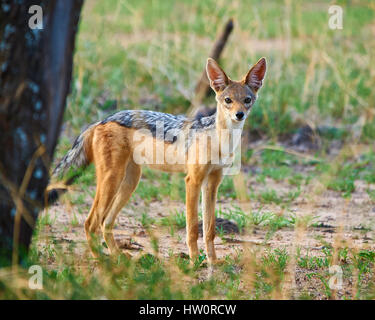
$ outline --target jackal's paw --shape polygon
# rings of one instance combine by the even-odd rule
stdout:
[[[211,277],[217,272],[220,267],[221,266],[225,264],[225,260],[219,259],[217,259],[208,263],[209,276]]]
[[[208,263],[211,267],[211,265],[216,266],[220,266],[224,264],[225,264],[225,260],[223,259],[216,259],[218,258],[212,260],[208,260]]]

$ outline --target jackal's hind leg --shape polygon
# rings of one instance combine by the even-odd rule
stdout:
[[[121,184],[125,176],[126,168],[130,158],[129,152],[124,151],[125,149],[120,142],[114,139],[115,136],[109,132],[100,132],[94,136],[94,143],[96,146],[94,157],[94,161],[96,169],[97,185],[95,198],[89,215],[85,223],[86,236],[91,250],[94,257],[98,257],[98,245],[94,240],[94,233],[98,232],[104,220],[111,208]],[[101,128],[99,129],[103,131],[105,129]]]
[[[99,229],[100,223],[99,218],[96,214],[97,210],[99,195],[100,193],[97,189],[97,192],[89,214],[87,219],[86,220],[84,225],[86,236],[91,253],[94,258],[98,258],[99,256],[98,248],[99,244],[97,237],[99,233]]]
[[[85,227],[86,235],[91,251],[94,257],[98,257],[98,250],[94,235],[100,230],[100,226],[102,222],[111,208],[118,190],[122,181],[124,174],[118,174],[118,172],[111,171],[107,171],[103,178],[97,169],[98,181],[97,189],[94,202],[89,215],[85,223]],[[125,169],[122,170],[125,172]]]
[[[107,213],[102,222],[102,230],[104,239],[108,247],[111,254],[118,254],[121,252],[114,238],[113,232],[113,228],[117,215],[129,200],[132,194],[136,188],[140,179],[141,175],[141,167],[132,161],[130,161],[126,169],[125,177],[124,177],[116,194],[112,205],[110,209]],[[130,254],[126,252],[125,254],[130,258]]]

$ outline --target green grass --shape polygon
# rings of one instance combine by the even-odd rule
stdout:
[[[167,5],[160,1],[133,1],[124,2],[110,1],[103,3],[95,1],[86,6],[80,28],[75,63],[73,89],[66,114],[66,118],[77,132],[81,126],[105,114],[112,101],[118,100],[117,109],[155,107],[159,110],[170,112],[183,112],[187,110],[195,83],[201,72],[215,35],[229,17],[233,17],[235,24],[234,33],[222,58],[222,64],[232,77],[239,78],[245,73],[248,65],[264,54],[269,60],[269,68],[265,86],[262,90],[261,99],[249,120],[250,127],[274,137],[296,129],[295,114],[301,117],[309,111],[322,119],[330,117],[339,125],[354,124],[369,106],[368,102],[374,99],[373,85],[374,81],[370,74],[372,62],[368,60],[374,40],[369,35],[369,25],[375,16],[373,8],[369,8],[365,0],[350,6],[343,2],[345,14],[345,25],[342,31],[328,30],[328,3],[315,5],[304,1],[293,3],[288,11],[279,1],[271,1],[266,4],[260,1],[240,1],[235,5],[212,1],[185,1]],[[366,121],[361,137],[365,142],[374,137],[374,121],[370,116]],[[250,38],[269,42],[271,50],[256,44],[251,52],[244,44]],[[274,39],[285,39],[289,36],[293,38],[287,55],[285,49],[273,44]],[[313,73],[307,69],[313,58],[313,52],[318,52]],[[196,38],[203,40],[196,46]],[[275,14],[284,19],[274,19]],[[362,59],[363,63],[357,63],[357,59]],[[282,23],[289,18],[289,24]],[[175,41],[174,34],[180,41]]]
[[[265,189],[267,190],[263,191],[255,197],[262,203],[268,204],[269,203],[274,203],[279,205],[283,205],[288,204],[295,200],[300,195],[300,191],[299,189],[292,191],[282,193],[284,194],[279,194],[276,190],[272,189]]]
[[[263,150],[258,157],[253,157],[253,163],[260,167],[260,172],[256,174],[256,181],[259,183],[266,184],[266,177],[278,182],[288,181],[291,186],[301,187],[300,186],[309,184],[309,183],[313,176],[309,173],[296,173],[293,167],[299,164],[301,165],[314,167],[314,163],[307,161],[302,158],[298,158],[294,155],[288,153],[288,149],[280,148],[280,150]],[[281,202],[276,198],[278,198],[274,191],[266,191],[269,195],[265,194],[265,201],[271,200],[271,202]]]
[[[276,291],[277,293],[282,291],[281,284],[285,277],[285,271],[288,263],[290,259],[290,256],[284,247],[279,249],[267,250],[261,259],[261,265],[258,267],[260,271],[256,274],[255,289],[255,298],[260,299],[265,298],[271,298],[271,294]]]
[[[300,250],[297,250],[297,263],[299,267],[310,270],[315,270],[324,268],[328,268],[330,266],[331,258],[332,256],[330,251],[328,250],[323,251],[324,255],[323,257],[319,256],[310,256],[308,252],[306,255],[301,255]]]
[[[245,213],[238,207],[232,207],[234,208],[229,208],[225,210],[219,209],[216,215],[225,219],[235,222],[235,223],[238,227],[240,234],[244,229],[244,228],[248,226],[250,217]]]
[[[66,127],[59,143],[55,158],[60,158],[69,149],[74,138],[89,124],[122,109],[148,109],[177,114],[186,112],[190,106],[196,84],[201,74],[215,38],[230,16],[234,19],[235,27],[219,62],[231,78],[240,79],[251,65],[264,55],[268,62],[267,75],[257,101],[245,126],[245,130],[263,137],[261,152],[242,148],[244,163],[251,169],[244,177],[246,184],[245,192],[257,209],[245,212],[236,206],[237,196],[233,177],[225,177],[219,189],[218,199],[233,203],[230,209],[224,210],[217,204],[217,216],[236,222],[242,235],[253,236],[252,231],[266,232],[265,243],[280,230],[292,232],[294,227],[314,227],[315,215],[290,214],[291,206],[314,195],[316,185],[349,199],[357,190],[356,185],[362,181],[370,201],[375,204],[375,153],[372,146],[375,136],[375,118],[373,110],[375,79],[373,71],[375,39],[373,35],[375,8],[371,1],[335,1],[344,8],[344,30],[336,31],[328,29],[328,7],[333,1],[244,1],[185,0],[176,2],[143,0],[103,1],[94,0],[85,2],[76,45],[72,85],[64,118]],[[336,249],[326,245],[321,250],[291,252],[285,248],[270,248],[263,246],[250,250],[245,246],[235,254],[227,255],[213,278],[206,278],[206,256],[202,251],[193,265],[169,247],[167,259],[160,254],[158,238],[150,236],[153,253],[130,261],[121,256],[117,260],[104,256],[96,262],[84,255],[75,263],[74,246],[64,247],[51,237],[44,241],[42,230],[54,225],[54,219],[48,214],[39,218],[30,258],[30,264],[43,264],[44,291],[34,291],[24,288],[20,291],[7,281],[11,278],[0,276],[0,298],[79,299],[261,299],[280,298],[289,264],[294,261],[306,284],[314,288],[314,292],[299,292],[299,298],[330,298],[333,294],[328,286],[330,275],[327,268],[332,264]],[[338,263],[343,268],[345,281],[355,293],[345,298],[374,299],[374,251],[369,249],[338,248]],[[131,200],[144,202],[146,207],[154,201],[168,199],[183,202],[185,198],[183,175],[168,175],[145,168],[139,185]],[[67,228],[78,226],[77,213],[88,211],[86,200],[94,196],[95,172],[93,165],[83,170],[75,170],[67,174],[81,173],[73,187],[80,191],[69,194],[68,199],[76,208]],[[323,147],[314,154],[291,154],[287,148],[278,146],[306,124],[318,126]],[[175,231],[185,228],[185,215],[183,211],[164,210],[169,215],[160,219],[152,217],[146,209],[134,208],[134,215],[150,235],[154,227],[167,227],[173,237]],[[204,103],[212,107],[216,103],[212,95]],[[280,192],[278,184],[289,187]],[[344,146],[345,151],[336,149],[335,145]],[[218,229],[217,234],[223,237],[224,231]],[[253,186],[254,180],[262,189]],[[28,275],[19,275],[24,281]]]
[[[176,210],[173,214],[172,211],[169,216],[161,218],[159,223],[163,226],[169,227],[172,235],[174,234],[174,228],[180,229],[184,229],[186,226],[186,219],[184,211],[180,211]]]
[[[39,217],[37,221],[37,229],[43,228],[45,226],[52,226],[53,224],[56,219],[51,217],[51,216],[47,211],[46,213]]]
[[[16,289],[11,286],[10,278],[5,276],[9,271],[4,270],[0,278],[0,299],[16,299],[21,289],[23,298],[36,299],[176,299],[200,299],[220,296],[227,299],[267,299],[278,296],[283,290],[282,284],[288,275],[287,271],[293,254],[285,247],[252,251],[240,251],[234,255],[226,256],[222,264],[217,268],[213,277],[201,279],[201,272],[207,268],[206,257],[202,250],[196,261],[191,264],[188,259],[176,255],[171,247],[168,259],[161,259],[158,253],[158,245],[154,246],[154,254],[145,254],[136,259],[128,259],[121,255],[116,258],[103,255],[94,264],[100,268],[92,268],[90,257],[77,262],[68,255],[59,242],[53,240],[42,246],[32,246],[28,265],[43,263],[57,263],[57,267],[43,267],[43,290],[32,290],[22,284],[29,275],[21,270],[11,277],[19,279],[20,286]],[[339,266],[343,269],[343,280],[357,283],[353,288],[357,299],[368,299],[375,296],[373,284],[375,256],[373,251],[364,249],[357,251],[344,247],[338,249]],[[333,294],[328,285],[330,275],[327,271],[333,260],[333,247],[327,247],[316,251],[311,256],[309,252],[302,254],[298,248],[294,258],[298,267],[305,274],[307,281],[317,280],[321,285],[317,287],[315,282],[315,291],[307,296],[302,292],[301,297],[312,299],[318,292],[328,299]],[[75,245],[71,244],[68,250],[73,250]]]
[[[312,115],[317,125],[327,118],[336,126],[326,126],[321,135],[328,139],[352,140],[351,131],[370,107],[369,102],[374,100],[374,80],[369,73],[372,63],[368,58],[375,40],[368,36],[370,24],[374,17],[374,9],[363,0],[351,5],[343,1],[345,24],[343,31],[328,30],[328,1],[321,5],[300,1],[292,4],[288,10],[283,2],[271,1],[266,4],[258,0],[249,2],[241,1],[233,5],[212,1],[183,1],[169,6],[160,1],[111,1],[103,2],[93,1],[85,6],[79,32],[75,60],[72,90],[65,115],[72,137],[78,134],[84,126],[118,110],[140,108],[176,113],[182,113],[188,110],[196,81],[200,75],[214,38],[225,21],[231,16],[235,22],[235,29],[221,60],[223,66],[233,78],[242,76],[249,64],[264,54],[269,60],[269,68],[266,81],[259,100],[248,121],[248,128],[274,140],[279,136],[293,134],[306,114]],[[311,177],[295,174],[291,166],[301,161],[294,156],[282,151],[264,150],[261,155],[262,169],[256,180],[264,182],[266,177],[279,181],[288,180],[290,184],[298,187],[309,182]],[[137,191],[140,197],[148,201],[171,195],[173,199],[184,199],[184,189],[180,177],[173,183],[161,176],[161,185],[148,184],[148,180],[142,180]],[[327,182],[327,187],[348,196],[355,190],[355,180],[359,178],[357,170],[349,169],[332,171],[332,180]],[[373,117],[369,115],[366,119],[360,137],[363,142],[371,142],[374,136],[375,128]],[[218,195],[235,199],[236,195],[232,179],[225,177]],[[281,203],[286,200],[270,189],[259,197],[265,203]],[[270,44],[254,45],[254,51],[249,52],[245,44],[250,38]],[[286,41],[288,36],[292,39],[289,49],[279,48],[274,39]],[[79,183],[91,184],[95,176],[90,170],[91,174],[85,175]],[[374,169],[360,177],[374,184]],[[70,144],[65,137],[59,144],[59,154]],[[273,19],[274,15],[281,15],[289,24]],[[159,38],[155,33],[156,28],[163,37]],[[214,104],[214,100],[211,96],[207,103]],[[200,39],[200,45],[196,46],[196,39]],[[308,68],[313,63],[314,70]]]
[[[236,195],[235,189],[232,177],[228,176],[225,176],[219,188],[218,193],[218,197],[219,199],[222,197],[235,199]]]
[[[148,215],[146,212],[143,212],[141,216],[140,221],[143,227],[147,229],[148,228],[153,224],[157,221],[156,220]]]
[[[343,197],[349,197],[356,189],[355,182],[359,180],[365,181],[369,184],[374,183],[375,179],[374,152],[370,151],[362,154],[356,159],[349,155],[345,155],[338,163],[332,163],[327,161],[318,165],[317,170],[317,175],[325,175],[329,178],[324,180],[327,188],[341,193]]]
[[[373,268],[375,260],[375,255],[373,251],[369,250],[361,250],[357,251],[344,247],[342,248],[338,248],[338,260],[337,265],[341,268],[343,284],[349,281],[355,281],[356,285],[354,289],[356,292],[353,298],[358,299],[371,299],[374,295],[374,291],[373,283],[374,277]],[[329,246],[328,248],[324,248],[313,255],[308,252],[302,256],[300,249],[297,250],[296,258],[298,266],[306,272],[306,276],[309,280],[316,279],[321,283],[323,292],[327,298],[331,298],[333,293],[329,286],[329,278],[333,275],[326,271],[332,265],[333,259],[333,250]]]

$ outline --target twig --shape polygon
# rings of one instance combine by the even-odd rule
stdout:
[[[309,160],[319,162],[323,162],[323,160],[319,158],[305,154],[289,149],[285,148],[281,146],[269,146],[265,145],[267,146],[260,146],[253,149],[254,151],[254,153],[259,151],[266,150],[270,150],[279,151],[287,153],[294,155],[298,157],[305,158]]]
[[[195,91],[195,95],[192,101],[192,104],[187,113],[190,116],[194,116],[202,101],[204,97],[208,94],[210,89],[209,82],[208,78],[205,70],[204,70],[196,86]],[[222,52],[233,29],[233,19],[231,18],[226,24],[222,32],[219,37],[214,44],[213,48],[209,56],[217,61],[219,59]]]

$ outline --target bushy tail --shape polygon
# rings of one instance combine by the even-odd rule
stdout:
[[[90,155],[92,151],[91,148],[92,140],[92,136],[93,130],[97,123],[91,125],[83,132],[77,137],[72,147],[59,163],[54,170],[52,176],[58,177],[64,174],[70,167],[74,167],[79,168],[88,165],[90,162]]]
[[[71,167],[75,167],[77,168],[81,167],[86,166],[91,162],[92,154],[92,142],[93,130],[98,123],[96,123],[91,125],[83,132],[78,136],[74,143],[72,147],[59,163],[54,170],[52,176],[53,178],[57,178],[61,176]],[[71,177],[63,183],[54,183],[49,186],[46,191],[46,201],[48,205],[50,205],[57,201],[60,195],[66,192],[68,188],[79,176],[79,173]]]

